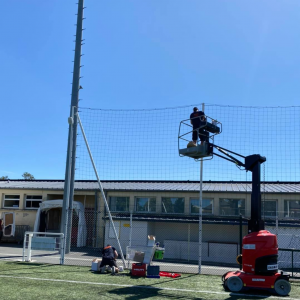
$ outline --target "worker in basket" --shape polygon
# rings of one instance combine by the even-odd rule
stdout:
[[[206,123],[206,119],[205,114],[196,107],[193,108],[193,112],[190,116],[190,121],[193,127],[192,138],[192,143],[191,141],[188,145],[188,147],[198,146],[197,145],[198,136],[201,142],[200,145],[202,145],[206,142],[208,142],[209,133],[205,130],[203,128],[199,128],[202,126]]]

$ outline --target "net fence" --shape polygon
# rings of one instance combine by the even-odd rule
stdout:
[[[80,108],[80,114],[100,177],[107,180],[199,180],[199,169],[193,159],[184,158],[178,159],[178,134],[180,121],[189,119],[193,106],[166,109],[142,110],[108,110]],[[206,104],[204,109],[206,115],[222,123],[223,132],[215,137],[215,144],[246,156],[258,153],[266,157],[264,181],[295,181],[299,180],[300,147],[299,134],[300,124],[299,115],[300,107],[242,107],[212,105]],[[243,181],[247,179],[246,172],[239,172],[234,165],[216,157],[204,165],[204,180],[237,181]],[[76,179],[96,179],[80,133],[78,139],[76,174]],[[197,105],[201,111],[201,104]]]
[[[201,110],[202,104],[162,109],[140,110],[114,110],[94,109],[79,107],[79,113],[98,173],[103,185],[119,240],[126,260],[127,267],[131,268],[132,263],[140,261],[136,258],[128,257],[127,247],[135,247],[139,253],[139,247],[147,247],[148,236],[153,235],[162,251],[151,256],[151,263],[160,266],[160,271],[195,273],[199,271],[199,192],[200,162],[187,157],[179,157],[178,150],[187,146],[188,141],[192,139],[192,133],[187,135],[187,141],[178,140],[180,122],[184,120],[188,121],[195,105]],[[299,177],[300,167],[299,137],[300,127],[300,107],[248,107],[204,104],[204,110],[206,115],[222,123],[222,133],[215,136],[213,142],[217,145],[243,155],[259,154],[266,157],[267,161],[262,166],[262,215],[266,222],[266,229],[277,235],[279,244],[279,267],[294,274],[292,276],[300,276],[297,262],[299,253],[291,253],[290,248],[299,249],[300,201]],[[241,251],[241,240],[247,233],[247,220],[250,216],[251,203],[251,174],[237,168],[235,164],[214,156],[213,159],[205,160],[203,170],[203,218],[201,248],[201,273],[220,275],[239,266],[236,261],[236,257]],[[73,215],[72,242],[71,252],[64,257],[67,264],[90,265],[92,258],[99,257],[104,246],[110,244],[117,247],[116,239],[107,215],[99,189],[96,184],[93,191],[83,186],[96,179],[83,137],[82,132],[78,130],[76,161],[76,173],[75,196],[85,207],[85,223],[80,223]],[[87,232],[84,245],[77,246],[78,232]],[[122,260],[118,259],[118,264],[122,264]]]

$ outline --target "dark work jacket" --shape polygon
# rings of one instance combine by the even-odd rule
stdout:
[[[114,259],[114,254],[115,248],[111,246],[108,246],[104,248],[102,252],[103,258],[112,259]]]
[[[198,112],[193,112],[190,116],[191,121],[194,129],[199,127],[204,123],[200,121],[200,117],[206,115],[201,111],[196,111]]]

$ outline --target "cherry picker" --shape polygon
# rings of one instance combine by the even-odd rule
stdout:
[[[233,292],[239,292],[254,289],[259,289],[268,290],[282,296],[288,295],[291,289],[289,281],[289,276],[278,270],[278,247],[277,236],[266,230],[261,215],[261,193],[260,189],[261,177],[261,165],[266,161],[265,157],[258,154],[244,156],[214,144],[208,141],[202,145],[198,145],[194,147],[179,149],[179,155],[190,157],[195,159],[206,158],[211,158],[215,155],[233,163],[247,171],[252,172],[251,212],[251,217],[248,221],[248,234],[243,238],[242,245],[242,254],[237,257],[237,261],[242,265],[242,270],[230,271],[224,274],[222,278],[224,289]],[[221,133],[221,122],[208,122],[209,117],[206,117],[206,121],[201,123],[201,128],[215,135]],[[184,139],[184,136],[192,131],[180,134],[182,124],[188,125],[185,120],[180,122],[179,133],[179,139]],[[238,160],[235,156],[242,158]],[[223,155],[219,154],[220,151]]]

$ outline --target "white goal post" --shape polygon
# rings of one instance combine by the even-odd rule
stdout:
[[[65,242],[64,233],[36,232],[30,232],[26,231],[24,235],[23,249],[23,253],[22,262],[32,262],[32,251],[37,249],[38,257],[47,257],[50,259],[49,253],[55,253],[55,255],[59,254],[59,263],[64,265],[64,252]]]

